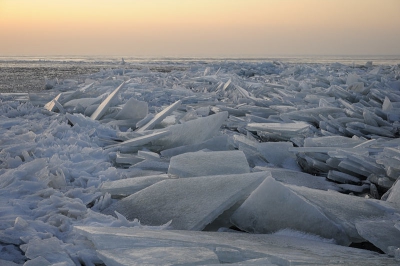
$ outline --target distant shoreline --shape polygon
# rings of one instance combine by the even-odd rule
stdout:
[[[389,64],[400,64],[400,55],[324,55],[276,56],[249,56],[215,57],[176,57],[172,56],[168,57],[140,57],[119,55],[113,56],[81,56],[77,55],[63,56],[56,55],[54,56],[0,56],[0,63],[14,63],[18,62],[25,63],[31,62],[42,63],[51,63],[55,62],[67,64],[75,63],[76,64],[120,64],[123,58],[126,63],[162,62],[193,62],[234,61],[262,62],[265,61],[278,61],[286,63],[320,63],[324,64],[328,63],[357,64],[364,64],[371,60],[376,65]]]

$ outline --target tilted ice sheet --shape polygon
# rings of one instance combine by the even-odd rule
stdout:
[[[162,129],[162,131],[166,131],[170,133],[169,135],[153,142],[153,149],[159,150],[163,150],[181,146],[186,145],[196,144],[202,142],[211,138],[215,136],[218,132],[222,124],[228,117],[228,112],[222,112],[210,116],[189,121],[182,124],[173,125],[166,128]]]
[[[338,243],[346,245],[350,243],[349,238],[340,226],[332,221],[319,209],[312,204],[306,201],[300,196],[292,192],[289,188],[270,177],[265,180],[234,213],[231,219],[232,223],[241,229],[253,233],[272,233],[287,228],[318,235],[330,239],[335,239]]]
[[[173,229],[196,230],[201,230],[225,210],[232,206],[245,195],[257,187],[267,175],[264,173],[210,176],[164,180],[142,190],[114,204],[103,212],[107,214],[113,214],[115,210],[120,213],[130,220],[137,219],[144,225],[162,225],[172,220],[171,226]]]
[[[276,231],[285,228],[290,228],[335,239],[338,243],[346,245],[352,242],[362,242],[363,238],[358,234],[354,224],[362,217],[365,219],[375,219],[386,215],[396,210],[390,205],[378,205],[379,201],[370,200],[347,195],[332,191],[326,191],[294,186],[286,186],[276,181],[272,178],[267,178],[238,209],[232,217],[232,222],[241,229],[252,232],[265,233]]]
[[[393,252],[390,248],[400,248],[400,230],[394,227],[396,221],[392,220],[387,220],[383,217],[382,219],[370,220],[356,222],[355,226],[356,226],[358,232],[362,237],[370,242],[383,251],[387,254],[394,256]]]
[[[229,142],[228,141],[228,136],[224,135],[220,136],[217,136],[207,140],[200,143],[189,145],[180,146],[175,148],[167,149],[160,152],[161,155],[165,157],[170,157],[189,152],[195,152],[201,150],[206,149],[214,151],[218,151],[229,150],[230,146]]]
[[[138,177],[124,179],[115,181],[105,182],[100,186],[100,191],[109,193],[113,196],[128,196],[137,192],[149,186],[168,178],[168,175],[165,174],[161,175],[157,175]]]

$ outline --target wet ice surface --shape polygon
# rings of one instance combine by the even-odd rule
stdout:
[[[103,70],[73,79],[48,80],[46,84],[53,87],[44,93],[0,94],[0,264],[46,265],[51,264],[70,265],[217,264],[221,263],[271,265],[309,264],[396,265],[400,259],[400,244],[397,239],[400,232],[400,192],[398,179],[400,174],[400,70],[398,65],[390,65],[294,64],[278,62],[191,62],[152,62],[141,66],[115,64],[113,68]],[[385,254],[347,247],[366,243]]]

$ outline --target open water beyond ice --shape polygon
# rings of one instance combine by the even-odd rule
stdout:
[[[400,151],[400,68],[397,64],[314,62],[301,62],[250,60],[179,60],[137,61],[125,59],[117,62],[52,62],[50,69],[59,63],[63,67],[78,66],[70,76],[48,77],[40,89],[0,92],[0,265],[208,265],[212,264],[257,265],[327,264],[332,265],[398,265],[400,258]],[[353,248],[357,246],[369,246],[369,250]],[[22,64],[10,59],[7,64]]]

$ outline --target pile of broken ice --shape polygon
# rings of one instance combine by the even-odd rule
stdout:
[[[60,265],[141,265],[145,264],[192,265],[229,263],[234,264],[285,265],[300,264],[397,265],[400,259],[400,182],[396,182],[400,175],[400,66],[350,66],[338,64],[305,64],[226,62],[191,62],[169,63],[163,62],[159,65],[173,70],[169,72],[151,71],[147,68],[108,69],[92,75],[83,83],[62,81],[51,90],[36,94],[1,94],[0,147],[0,265],[48,265],[56,263]],[[370,250],[353,248],[368,244]]]

